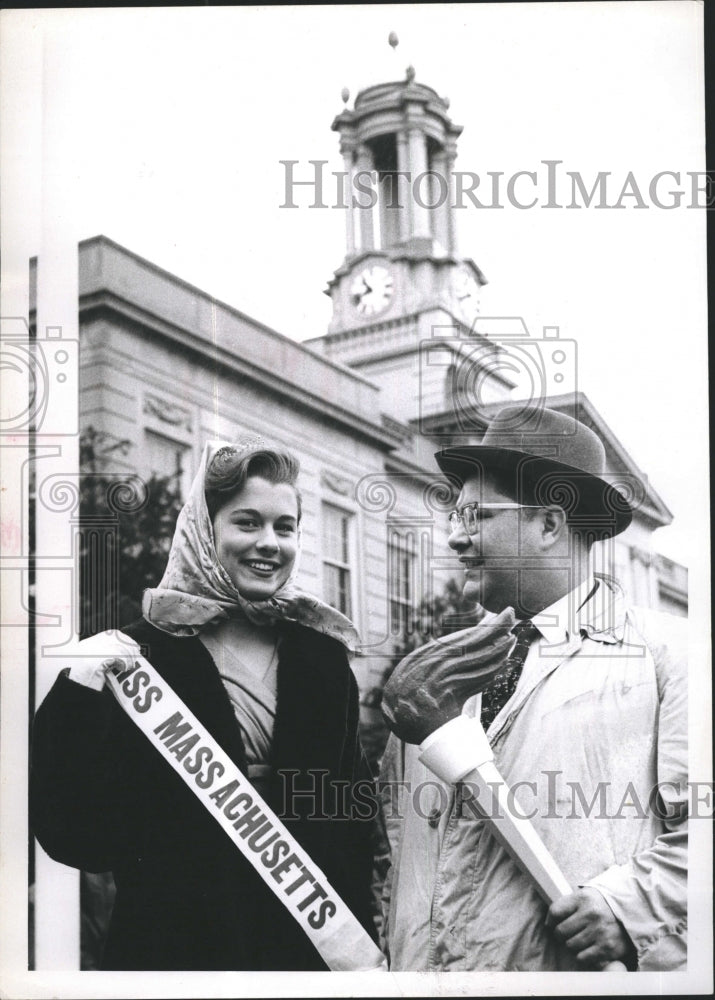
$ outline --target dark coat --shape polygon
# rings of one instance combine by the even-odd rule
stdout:
[[[118,705],[108,689],[98,692],[69,680],[66,670],[60,675],[35,716],[30,791],[30,812],[33,831],[48,854],[62,863],[88,871],[113,871],[117,893],[102,966],[106,969],[305,970],[326,968],[310,941],[207,811]],[[272,752],[273,775],[264,797],[374,938],[370,899],[372,821],[327,818],[339,809],[330,798],[329,786],[306,771],[327,771],[327,779],[354,783],[370,777],[359,743],[357,687],[342,646],[337,641],[296,624],[283,623],[277,675],[277,707]],[[240,728],[214,662],[199,638],[175,638],[142,620],[124,630],[142,646],[142,652],[245,774],[246,762]],[[314,787],[315,795],[293,797],[290,793]],[[298,771],[286,779],[279,771]]]

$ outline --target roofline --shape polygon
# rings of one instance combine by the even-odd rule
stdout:
[[[274,373],[269,378],[267,372],[223,347],[214,344],[211,363],[249,380],[271,395],[290,399],[291,405],[347,427],[352,435],[369,440],[388,452],[402,444],[403,436],[384,423],[370,423],[346,409],[340,407]],[[151,329],[155,335],[201,358],[207,359],[207,345],[193,333],[105,290],[81,298],[79,312],[80,320],[89,321],[93,316],[112,315],[119,316],[138,326]]]
[[[361,335],[375,332],[383,328],[398,327],[404,328],[408,323],[418,321],[421,315],[440,310],[447,314],[453,322],[456,329],[469,335],[469,339],[464,342],[470,344],[479,343],[496,347],[493,341],[483,335],[473,331],[471,326],[453,312],[451,306],[444,303],[435,302],[428,304],[422,305],[408,313],[404,313],[396,317],[386,318],[379,318],[370,323],[364,323],[305,339],[302,343],[310,345],[322,342],[331,345],[338,343],[343,340],[358,339]]]
[[[140,329],[148,330],[182,350],[246,379],[272,396],[278,394],[289,399],[293,406],[345,427],[353,437],[371,441],[381,451],[388,452],[401,445],[408,430],[385,422],[380,411],[373,409],[373,396],[379,401],[379,387],[359,373],[318,353],[256,321],[102,235],[80,242],[78,256],[90,254],[83,274],[80,256],[80,277],[79,316],[85,323],[94,316],[116,316]],[[217,310],[229,328],[235,323],[251,336],[268,338],[264,349],[282,354],[299,364],[302,356],[313,365],[312,378],[298,386],[280,372],[263,363],[256,352],[244,354],[235,350],[222,338],[212,340],[200,323],[182,311],[181,303],[174,313],[157,311],[157,295],[164,296],[173,289],[181,289],[179,299],[201,304],[203,309]],[[121,268],[118,281],[111,268],[123,260],[130,275],[138,279],[147,271],[156,277],[156,283],[147,279],[148,294],[132,293],[132,286],[123,286]],[[36,322],[36,256],[31,261],[31,286],[30,321]],[[332,381],[331,372],[340,373],[334,384],[343,386],[344,398],[340,392],[323,397],[318,386]],[[354,410],[346,401],[353,398],[360,403]]]
[[[221,307],[239,319],[251,325],[257,330],[295,346],[303,347],[305,342],[298,341],[278,331],[223,300],[218,298],[131,250],[102,233],[79,241],[78,246],[79,251],[92,245],[105,245],[138,263],[158,276],[198,296],[204,300]],[[374,383],[349,367],[321,354],[317,354],[317,357],[335,370],[373,387]],[[37,264],[37,255],[30,258],[30,265]],[[310,349],[311,358],[316,356],[316,352]]]
[[[674,516],[653,485],[649,477],[645,477],[640,468],[620,442],[590,399],[581,391],[543,397],[544,405],[557,410],[571,408],[577,411],[580,407],[598,428],[599,436],[603,437],[605,446],[613,452],[626,469],[633,470],[647,481],[646,504],[638,507],[642,516],[657,527],[667,526],[674,520]],[[478,423],[486,429],[491,416],[507,405],[518,405],[526,400],[511,399],[496,401],[479,408],[470,418],[474,425],[474,433],[479,434]],[[455,419],[453,410],[449,409],[420,420],[422,432],[426,434],[435,433],[431,428],[438,428],[441,421],[449,417]]]
[[[574,393],[566,393],[554,396],[545,397],[544,401],[546,405],[556,409],[561,405],[571,402],[576,406],[581,407],[599,428],[599,434],[603,434],[611,450],[616,453],[625,466],[635,469],[642,476],[642,470],[632,457],[612,430],[589,397],[582,390]],[[663,516],[667,518],[667,525],[673,521],[674,516],[667,505],[653,485],[648,476],[648,495]]]

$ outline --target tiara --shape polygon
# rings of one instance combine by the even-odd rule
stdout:
[[[233,444],[221,444],[208,461],[213,470],[220,471],[230,461],[249,453],[264,450],[270,447],[267,441],[262,437],[257,436],[239,441]]]

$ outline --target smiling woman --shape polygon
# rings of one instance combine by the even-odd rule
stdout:
[[[294,483],[298,465],[293,461],[278,461],[267,453],[257,453],[249,463],[243,462],[240,467],[247,466],[245,482],[234,486],[236,471],[230,467],[210,478],[211,484],[228,480],[228,486],[206,484],[207,505],[212,521],[217,556],[239,593],[251,601],[268,599],[291,577],[298,550],[298,534],[300,515],[300,498]]]
[[[228,573],[236,589],[245,597],[253,601],[267,599],[288,580],[293,568],[297,552],[297,507],[295,494],[290,486],[282,484],[274,485],[260,477],[252,477],[241,492],[220,509],[213,520],[216,550],[219,560]]]
[[[121,653],[130,671],[140,651],[258,791],[374,939],[370,887],[374,810],[352,808],[373,789],[358,737],[358,696],[347,655],[358,637],[347,617],[299,588],[294,580],[300,541],[301,501],[297,487],[298,461],[289,454],[255,441],[240,445],[207,446],[187,501],[179,515],[165,574],[157,587],[144,592],[143,619],[123,629]],[[113,871],[118,892],[102,963],[104,969],[177,969],[312,970],[327,967],[309,939],[219,827],[125,715],[104,682],[109,653],[117,650],[116,635],[103,633],[79,644],[81,655],[59,677],[35,716],[30,807],[34,831],[50,857],[87,871]],[[224,765],[203,759],[195,765],[213,773]]]

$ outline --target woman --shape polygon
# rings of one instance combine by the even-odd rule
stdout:
[[[301,499],[296,484],[298,461],[290,455],[255,442],[240,446],[206,447],[188,500],[179,516],[166,571],[158,587],[144,594],[143,619],[125,629],[126,641],[146,657],[259,791],[373,937],[370,909],[371,821],[333,818],[350,814],[351,793],[369,774],[359,743],[357,689],[346,655],[357,635],[346,617],[294,586],[300,535]],[[31,781],[31,816],[34,833],[55,860],[89,871],[111,870],[118,888],[102,966],[106,969],[322,969],[326,967],[305,934],[197,799],[123,711],[105,685],[108,639],[105,633],[80,644],[85,655],[60,675],[35,716]]]

